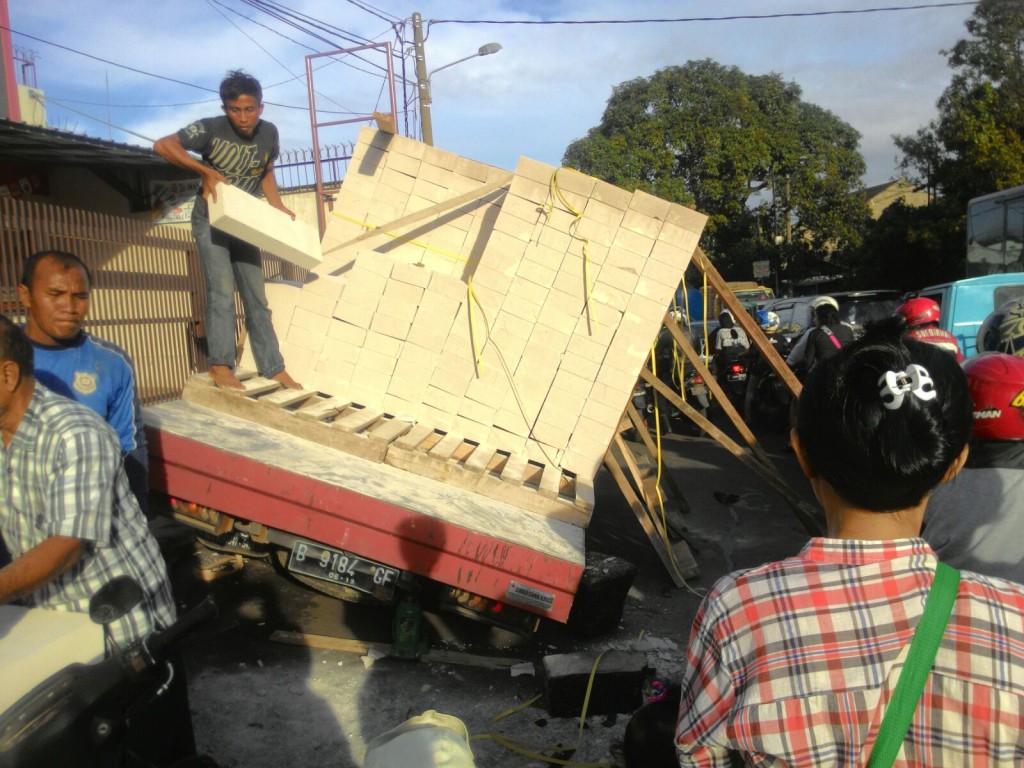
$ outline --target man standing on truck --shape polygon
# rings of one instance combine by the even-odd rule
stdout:
[[[286,371],[266,298],[260,252],[257,247],[211,227],[207,199],[216,200],[216,185],[221,182],[236,186],[253,196],[261,191],[269,204],[295,219],[295,214],[283,204],[273,173],[273,164],[279,152],[278,132],[276,126],[260,119],[263,109],[261,84],[253,77],[239,70],[229,72],[219,86],[224,116],[200,119],[175,133],[159,139],[154,146],[156,152],[173,164],[199,174],[203,184],[196,197],[192,217],[192,231],[198,247],[206,284],[206,330],[211,378],[218,387],[243,389],[233,370],[236,357],[234,291],[236,285],[243,304],[246,328],[259,375],[279,381],[285,388],[302,388]],[[189,150],[202,155],[202,162],[189,155]]]
[[[53,391],[88,406],[112,426],[118,434],[124,458],[124,465],[131,489],[144,513],[148,514],[148,454],[133,363],[127,353],[118,345],[95,337],[83,330],[90,303],[92,280],[87,266],[74,254],[57,250],[43,250],[32,254],[25,263],[18,290],[19,299],[28,312],[24,331],[34,347],[34,364],[37,380]]]

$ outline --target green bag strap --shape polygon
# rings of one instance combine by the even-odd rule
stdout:
[[[960,579],[959,571],[939,561],[920,622],[913,636],[907,660],[901,672],[891,700],[887,707],[868,761],[868,768],[889,768],[893,763],[908,730],[922,694],[956,598]]]

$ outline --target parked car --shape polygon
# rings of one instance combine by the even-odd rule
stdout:
[[[763,309],[774,311],[780,318],[780,332],[792,341],[811,326],[811,305],[818,299],[826,295],[830,296],[836,300],[839,306],[840,319],[853,327],[855,335],[860,336],[867,323],[892,315],[901,302],[901,293],[896,290],[864,290],[819,295],[783,298],[769,301],[762,305]]]

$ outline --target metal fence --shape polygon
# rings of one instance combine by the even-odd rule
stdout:
[[[202,324],[205,308],[203,278],[193,237],[187,227],[154,224],[144,221],[7,198],[0,200],[0,310],[17,321],[24,319],[24,309],[17,296],[22,264],[31,253],[48,248],[71,251],[85,262],[94,276],[86,328],[93,334],[122,346],[134,360],[142,402],[150,404],[178,398],[189,375],[207,368]],[[306,272],[264,253],[264,271],[268,278],[302,282]],[[241,307],[236,296],[236,307],[241,331]]]
[[[280,190],[288,190],[310,188],[315,186],[314,155],[312,148],[292,150],[282,149],[274,165],[274,174]],[[341,186],[354,150],[354,144],[350,143],[321,146],[320,153],[321,172],[324,186],[329,188]]]

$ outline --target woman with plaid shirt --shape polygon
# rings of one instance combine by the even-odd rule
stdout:
[[[675,739],[680,766],[730,766],[735,759],[757,766],[865,766],[930,590],[938,560],[919,534],[930,490],[952,478],[964,465],[973,416],[966,378],[952,356],[935,346],[900,338],[898,324],[888,320],[810,371],[800,398],[797,425],[790,436],[799,462],[825,512],[828,535],[812,539],[797,556],[723,577],[704,600],[691,632]],[[895,763],[902,766],[1022,765],[1024,751],[1024,586],[965,571],[933,667]]]

